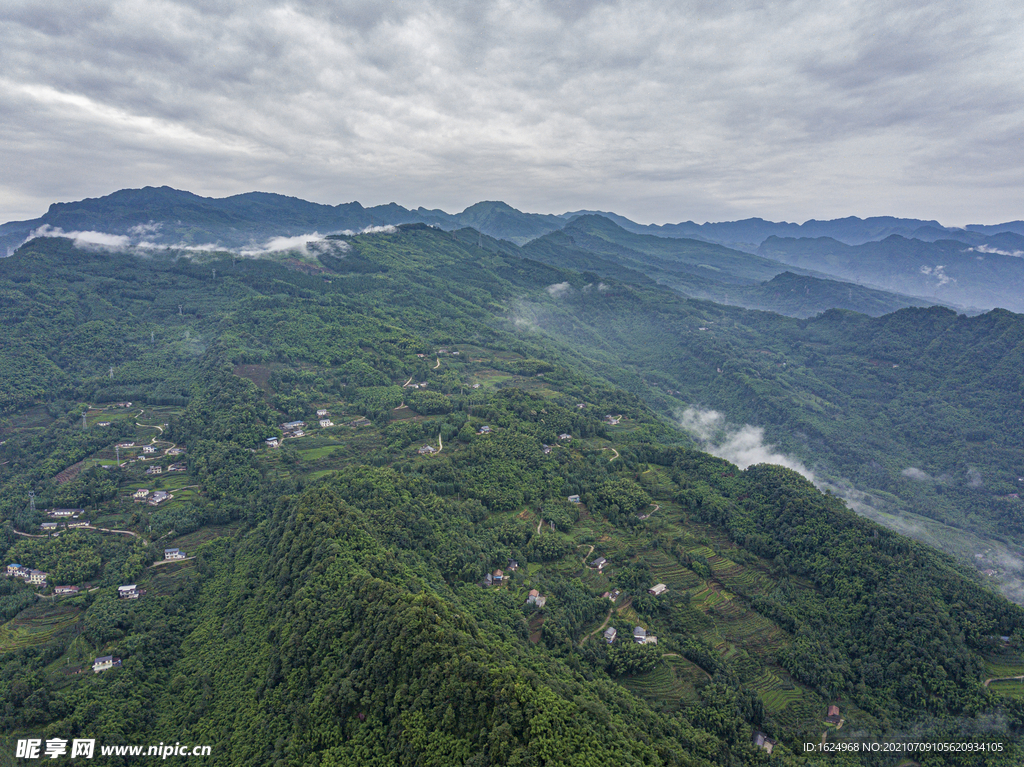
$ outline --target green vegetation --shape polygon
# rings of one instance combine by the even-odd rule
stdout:
[[[424,228],[345,238],[333,258],[357,256],[368,267],[347,271],[325,258],[319,271],[278,261],[84,253],[59,240],[35,241],[0,263],[0,288],[12,297],[1,354],[13,359],[34,348],[54,370],[5,400],[0,465],[3,556],[75,581],[89,579],[95,590],[56,600],[18,579],[0,581],[0,730],[122,742],[216,743],[218,764],[359,765],[754,765],[768,757],[749,743],[754,729],[780,740],[772,760],[813,765],[800,744],[821,738],[825,706],[839,700],[847,724],[826,738],[876,741],[913,731],[915,740],[1003,742],[1001,759],[934,753],[921,760],[928,765],[1020,763],[1024,703],[1005,682],[982,684],[992,668],[1011,668],[1024,646],[1024,611],[989,590],[953,559],[857,516],[792,471],[772,466],[738,467],[692,449],[692,441],[657,414],[679,400],[658,392],[682,368],[651,374],[682,324],[708,321],[737,311],[692,302],[662,309],[663,328],[648,348],[614,343],[651,326],[656,289],[621,284],[585,291],[592,278],[522,258],[513,246]],[[85,530],[31,539],[55,498],[78,503],[96,520],[116,520],[136,536]],[[122,448],[121,467],[92,468],[121,442],[157,437],[184,451],[177,455]],[[133,501],[131,492],[159,484],[175,496],[157,505]],[[93,675],[87,664],[103,653],[122,657],[123,667]],[[268,446],[295,419],[307,422],[308,434]],[[138,600],[117,600],[115,587],[131,581],[147,592]],[[163,547],[180,546],[193,560],[163,564]],[[920,313],[941,330],[961,321],[933,311]],[[1015,320],[997,313],[970,322],[1002,322],[1012,342]],[[829,328],[829,316],[775,330]],[[315,413],[327,408],[336,426],[317,432]],[[728,348],[759,362],[749,338]],[[185,462],[185,473],[145,474],[145,470]],[[638,624],[659,641],[633,644]],[[978,344],[996,343],[976,325],[969,325]],[[81,461],[85,468],[68,482],[60,474]],[[601,638],[607,625],[619,633],[611,647]],[[646,593],[658,581],[670,588],[658,597]],[[500,568],[508,580],[481,587]],[[527,602],[532,588],[545,597],[543,606]],[[694,372],[692,388],[714,377]]]

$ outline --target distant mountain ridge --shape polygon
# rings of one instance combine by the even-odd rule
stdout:
[[[754,254],[769,237],[798,239],[828,237],[850,246],[882,240],[893,235],[926,241],[945,239],[1004,250],[1003,245],[990,239],[1006,235],[1024,236],[1024,220],[994,225],[970,225],[963,229],[944,227],[938,221],[889,217],[845,218],[826,221],[810,220],[801,224],[753,218],[731,222],[640,224],[613,212],[580,210],[559,215],[522,212],[501,201],[481,201],[456,214],[420,207],[413,211],[395,203],[366,207],[358,202],[326,205],[274,193],[254,192],[213,199],[165,186],[120,190],[104,197],[52,204],[45,214],[36,219],[0,224],[0,253],[8,254],[42,225],[69,231],[98,231],[120,236],[137,235],[159,245],[187,244],[192,245],[215,244],[228,248],[244,246],[275,237],[362,229],[371,226],[424,223],[448,230],[471,227],[487,235],[521,244],[558,230],[582,215],[598,215],[635,234],[712,242]]]

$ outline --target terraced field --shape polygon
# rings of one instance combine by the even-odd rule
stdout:
[[[191,560],[162,566],[146,571],[152,574],[145,585],[148,592],[153,595],[162,596],[167,596],[174,593],[179,582],[188,577],[195,568],[195,562]]]
[[[987,654],[984,656],[985,664],[985,673],[986,677],[1001,677],[1020,676],[1024,675],[1024,659],[1019,654],[1008,652]]]
[[[989,689],[992,693],[1020,700],[1024,698],[1024,681],[1016,680],[1001,681],[993,682],[989,685]]]
[[[0,626],[0,653],[45,644],[55,637],[60,632],[72,629],[78,621],[82,611],[77,607],[64,604],[54,605],[48,603],[37,605],[24,610],[15,618]]]
[[[624,677],[620,683],[632,693],[640,697],[650,700],[659,701],[667,705],[671,709],[682,708],[681,701],[686,696],[686,702],[692,701],[696,697],[691,684],[688,679],[681,679],[675,674],[674,666],[662,661],[651,671],[641,675]]]
[[[185,550],[190,557],[193,553],[191,550],[203,543],[225,536],[233,536],[243,525],[240,521],[232,524],[219,526],[208,526],[183,536],[163,541],[160,545],[168,547],[174,546]]]
[[[661,551],[651,551],[643,553],[643,558],[651,568],[651,576],[654,581],[664,583],[671,589],[675,591],[684,591],[698,587],[701,583],[700,579],[696,574]]]

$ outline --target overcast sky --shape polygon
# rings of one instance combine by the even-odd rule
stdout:
[[[235,0],[4,0],[0,26],[0,221],[38,217],[51,202],[102,196],[120,188],[164,184],[214,197],[261,189],[330,204],[352,201],[459,210],[479,200],[500,199],[529,212],[610,209],[644,223],[735,219],[756,216],[777,220],[883,215],[938,219],[944,224],[995,223],[1024,217],[1024,3],[953,0],[938,2],[641,2],[437,0],[334,2]]]

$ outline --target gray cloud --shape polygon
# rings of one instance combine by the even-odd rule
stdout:
[[[905,8],[879,0],[823,5],[804,0],[767,4],[752,2],[465,2],[458,0],[324,3],[221,0],[107,0],[55,10],[40,0],[11,0],[0,28],[0,157],[2,219],[37,217],[51,201],[102,195],[126,186],[167,184],[212,196],[262,189],[333,203],[355,199],[457,210],[480,199],[501,198],[526,210],[612,209],[643,221],[716,220],[756,215],[779,218],[890,214],[939,218],[953,224],[1017,219],[1024,176],[1024,57],[1019,46],[1024,7],[986,0]]]

